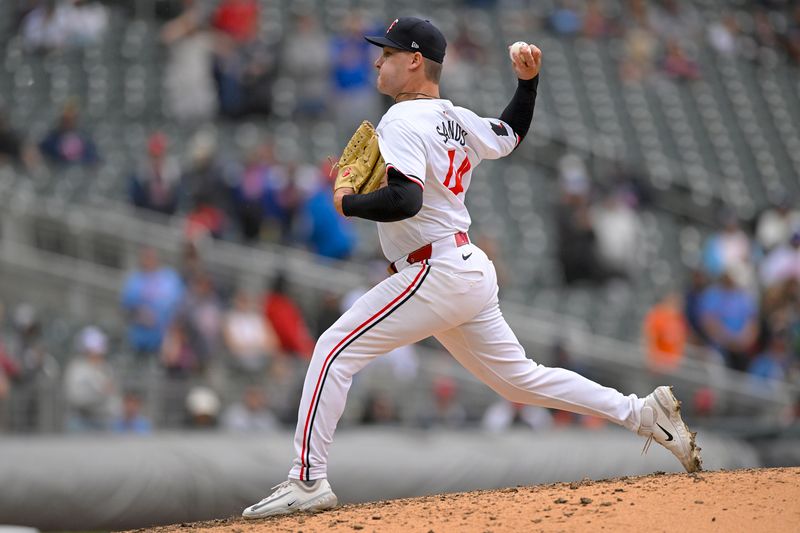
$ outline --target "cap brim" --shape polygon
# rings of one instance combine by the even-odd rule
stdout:
[[[374,45],[382,47],[390,47],[402,50],[409,51],[415,51],[403,46],[396,42],[383,36],[364,36],[365,40]]]

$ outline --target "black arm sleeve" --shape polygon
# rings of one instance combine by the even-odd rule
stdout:
[[[530,127],[532,121],[539,79],[539,75],[529,80],[518,80],[518,85],[514,95],[500,117],[500,119],[510,125],[513,130],[519,137],[520,142],[526,135]]]
[[[422,206],[423,198],[423,190],[419,185],[401,173],[393,167],[388,168],[388,185],[371,193],[362,195],[355,194],[344,196],[342,200],[342,208],[345,215],[358,217],[379,222],[393,222],[412,217],[418,213]]]

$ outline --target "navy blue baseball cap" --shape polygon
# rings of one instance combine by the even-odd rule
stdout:
[[[438,63],[443,63],[447,43],[444,34],[429,21],[413,17],[402,17],[394,20],[389,26],[384,36],[364,36],[368,42],[381,47],[387,46],[411,52],[420,52],[423,57]]]

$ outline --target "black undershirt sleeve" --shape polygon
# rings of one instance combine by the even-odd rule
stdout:
[[[501,115],[500,119],[507,123],[519,137],[520,142],[526,135],[530,127],[532,121],[539,79],[539,75],[529,80],[523,80],[519,79],[517,88],[510,102]]]
[[[355,194],[344,196],[342,200],[342,210],[346,216],[353,216],[379,222],[393,222],[402,220],[412,217],[418,213],[422,206],[423,198],[423,192],[422,187],[401,173],[393,167],[388,168],[388,186],[367,194],[361,195]]]

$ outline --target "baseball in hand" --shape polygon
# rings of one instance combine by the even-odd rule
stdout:
[[[523,41],[518,41],[509,46],[509,55],[513,63],[520,62],[525,66],[529,66],[521,56],[520,58],[520,53],[523,47],[528,47],[528,44]]]

